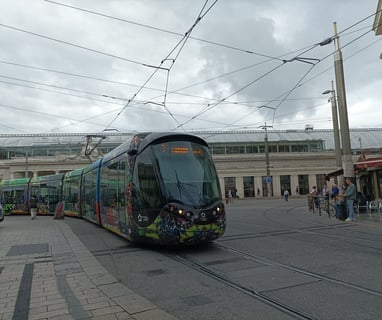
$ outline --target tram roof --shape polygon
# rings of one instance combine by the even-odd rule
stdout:
[[[56,133],[34,134],[0,134],[0,148],[4,148],[8,149],[20,147],[48,147],[54,145],[86,145],[87,137],[91,137],[96,141],[102,138],[102,144],[119,145],[136,133],[130,132],[109,132],[107,133]],[[333,130],[329,129],[299,130],[277,130],[267,129],[268,142],[280,142],[323,141],[326,150],[330,150],[334,149],[334,137]],[[264,142],[265,130],[241,130],[239,131],[191,131],[187,132],[205,139],[210,144],[243,143]],[[382,128],[360,128],[358,129],[350,129],[349,131],[351,146],[353,149],[382,148]]]

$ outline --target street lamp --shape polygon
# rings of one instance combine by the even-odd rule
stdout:
[[[334,143],[336,158],[336,165],[337,169],[338,169],[342,167],[341,150],[340,138],[339,129],[338,119],[337,102],[336,98],[337,99],[333,81],[331,81],[332,90],[325,90],[322,94],[331,94],[331,98],[330,99],[332,107],[332,115],[333,127],[334,139]]]
[[[348,116],[346,98],[345,82],[344,75],[342,53],[340,49],[339,41],[339,37],[337,33],[337,27],[336,22],[333,23],[334,31],[334,36],[323,41],[319,44],[322,46],[326,45],[334,41],[335,48],[334,59],[334,64],[336,85],[336,89],[338,96],[338,109],[341,132],[341,136],[342,148],[343,151],[342,156],[342,165],[344,173],[344,177],[354,177],[354,169],[353,164],[350,138]]]

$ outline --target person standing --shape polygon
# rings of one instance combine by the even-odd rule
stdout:
[[[335,206],[335,215],[337,219],[339,218],[339,214],[340,206],[342,202],[342,199],[339,198],[339,193],[340,193],[339,189],[336,184],[333,184],[331,191],[331,195],[330,196]]]
[[[336,201],[337,203],[339,194],[339,189],[336,184],[333,184],[331,192],[331,197],[335,203]]]
[[[233,197],[232,192],[229,188],[228,193],[228,203],[233,203]]]
[[[284,195],[285,201],[288,201],[289,193],[290,192],[286,189],[284,192]]]
[[[351,178],[347,178],[346,177],[345,182],[347,186],[345,192],[344,190],[344,194],[346,198],[346,202],[348,213],[348,217],[345,221],[349,222],[350,221],[354,221],[355,219],[354,208],[353,206],[356,194],[356,190],[355,186],[352,181]]]
[[[34,220],[36,219],[37,211],[37,200],[36,196],[33,195],[30,201],[30,205],[31,219]]]
[[[1,193],[0,194],[0,222],[4,220],[4,216],[3,209],[1,202]],[[1,192],[1,189],[0,191]]]

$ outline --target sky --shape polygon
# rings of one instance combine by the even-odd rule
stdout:
[[[382,36],[376,36],[372,29],[378,0],[316,0],[182,0],[68,0],[56,1],[34,0],[0,0],[0,113],[0,134],[111,132],[260,130],[266,126],[275,130],[303,129],[308,125],[318,129],[333,129],[331,94],[323,95],[324,91],[331,90],[331,81],[335,80],[334,62],[335,42],[321,46],[321,42],[334,36],[334,22],[336,23],[343,63],[349,128],[382,128],[381,93],[382,84],[381,69]]]

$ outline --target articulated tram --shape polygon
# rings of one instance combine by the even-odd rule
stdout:
[[[27,214],[29,199],[33,194],[38,198],[39,215],[53,213],[55,207],[60,204],[64,206],[65,216],[81,217],[99,225],[131,241],[149,241],[164,244],[191,244],[214,240],[223,235],[226,225],[226,215],[216,170],[207,144],[203,139],[189,134],[169,133],[142,133],[136,135],[100,159],[84,168],[72,171],[64,174],[25,179],[5,180],[0,183],[2,202],[6,214]]]

